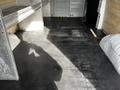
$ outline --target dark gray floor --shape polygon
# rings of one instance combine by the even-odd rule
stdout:
[[[14,50],[14,54],[16,61],[17,66],[20,78],[20,80],[18,81],[0,81],[0,90],[58,90],[55,88],[57,88],[54,82],[55,81],[59,81],[61,77],[62,70],[61,68],[56,61],[52,58],[41,48],[33,44],[30,44],[24,41],[22,41],[18,47]],[[34,53],[30,53],[29,55],[29,49],[32,49],[36,51],[40,56],[34,56]]]
[[[79,71],[83,73],[86,78],[93,84],[96,90],[120,90],[120,86],[119,85],[120,81],[120,77],[115,70],[112,65],[109,61],[107,57],[106,57],[104,53],[101,49],[99,45],[99,40],[95,39],[92,35],[88,28],[87,27],[84,23],[80,23],[80,22],[76,24],[72,21],[69,21],[69,23],[65,21],[64,23],[58,21],[56,21],[56,23],[59,22],[59,23],[60,24],[56,25],[57,29],[52,29],[49,34],[48,37],[48,39],[64,53],[79,70]],[[47,24],[45,25],[49,27]],[[80,88],[79,90],[81,90]]]
[[[63,23],[64,22],[53,22],[51,26],[50,27],[46,25],[46,27],[51,28],[49,34],[47,35],[47,39],[42,36],[38,33],[28,32],[20,33],[17,35],[21,36],[23,41],[20,44],[14,51],[14,55],[15,57],[18,70],[20,76],[20,80],[18,81],[0,81],[0,90],[120,90],[120,77],[114,69],[112,65],[104,54],[100,47],[99,46],[99,41],[93,37],[86,25],[84,23],[80,23],[72,24],[72,21],[69,26]],[[54,23],[58,23],[60,24],[55,24],[53,28],[52,26]]]
[[[119,85],[120,81],[120,77],[114,69],[112,65],[104,54],[99,45],[99,42],[96,40],[94,40],[90,33],[83,30],[87,30],[83,28],[80,29],[75,28],[77,29],[68,29],[67,32],[69,32],[69,34],[65,32],[67,31],[65,30],[61,30],[58,34],[58,31],[51,31],[51,33],[49,35],[49,40],[57,46],[71,61],[79,70],[79,71],[83,73],[83,74],[94,86],[96,90],[120,90],[120,86]],[[71,33],[76,32],[76,31],[80,33],[81,36],[73,34]],[[64,36],[63,34],[64,31]],[[81,90],[80,88],[79,90]],[[91,90],[93,90],[92,88]]]

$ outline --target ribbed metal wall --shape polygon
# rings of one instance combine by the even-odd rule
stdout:
[[[70,0],[70,16],[73,17],[83,17],[85,14],[85,0]]]
[[[57,17],[61,16],[65,17],[69,15],[69,9],[70,7],[69,0],[54,0],[53,5],[54,6],[53,11],[54,9],[53,14],[55,16],[59,16]]]
[[[53,5],[52,8],[53,6],[53,12],[52,10],[53,14],[52,15],[56,17],[84,17],[85,15],[86,8],[85,10],[86,6],[86,3],[85,5],[86,1],[87,0],[54,0],[52,1]]]

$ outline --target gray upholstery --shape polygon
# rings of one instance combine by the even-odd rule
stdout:
[[[105,37],[101,40],[100,45],[103,50],[109,59],[112,63],[115,68],[120,75],[120,34],[112,34],[114,35],[109,35]]]

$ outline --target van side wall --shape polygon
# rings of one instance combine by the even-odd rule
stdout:
[[[16,4],[16,0],[0,0],[0,8],[3,8],[11,6]]]
[[[120,33],[120,0],[107,0],[107,2],[105,14],[103,25],[104,32],[108,34],[113,34]]]

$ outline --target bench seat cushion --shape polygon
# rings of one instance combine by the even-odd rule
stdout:
[[[107,56],[112,63],[115,68],[120,75],[120,34],[111,34],[113,35],[109,35],[103,38],[100,43],[100,46]]]

